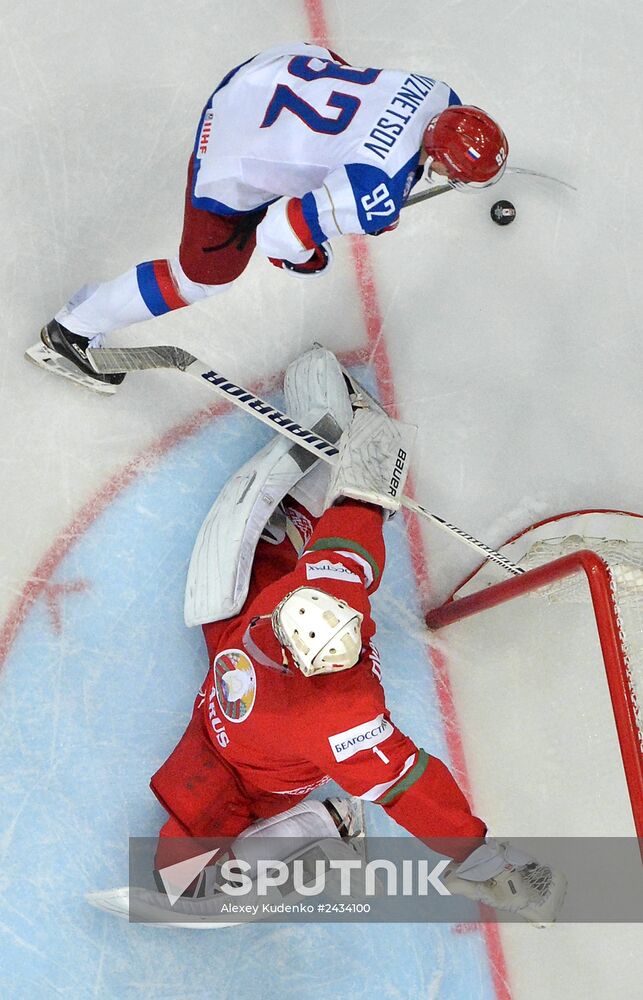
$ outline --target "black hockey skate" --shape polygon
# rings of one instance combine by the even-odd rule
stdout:
[[[125,374],[111,374],[103,375],[95,373],[87,358],[86,350],[90,342],[88,338],[70,331],[53,319],[41,329],[41,343],[25,351],[27,359],[57,375],[67,378],[95,391],[105,394],[112,394],[125,378]]]

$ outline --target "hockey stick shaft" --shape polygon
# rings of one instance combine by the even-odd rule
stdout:
[[[411,194],[402,207],[405,208],[433,198],[455,189],[448,184],[442,184],[424,191]],[[531,176],[547,180],[565,187],[573,191],[577,191],[576,187],[569,183],[560,179],[544,173],[525,168],[517,167],[507,167],[507,172]]]
[[[230,381],[226,377],[187,352],[173,346],[160,346],[145,348],[117,348],[89,349],[87,353],[91,364],[98,373],[105,374],[148,370],[160,368],[183,371],[205,382],[221,396],[328,463],[335,465],[339,451],[337,447],[311,430],[302,426],[287,415],[253,393]],[[461,529],[428,510],[404,494],[399,498],[401,505],[454,535],[486,558],[494,562],[513,575],[523,574],[524,570],[517,566],[504,556]]]
[[[405,208],[448,192],[454,190],[449,184],[442,184],[424,191],[411,194],[404,203],[403,208]]]
[[[507,167],[507,172],[510,172],[544,179],[565,187],[573,191],[578,191],[577,187],[568,182],[548,174],[530,169],[518,167]]]

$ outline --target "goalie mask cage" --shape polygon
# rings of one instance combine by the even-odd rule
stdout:
[[[609,821],[618,810],[611,802],[614,786],[620,787],[627,832],[632,833],[627,804],[628,797],[636,836],[643,838],[643,516],[615,511],[579,511],[542,521],[510,540],[500,551],[526,570],[524,574],[497,583],[498,569],[487,563],[469,577],[445,604],[426,615],[430,630],[452,626],[436,636],[437,655],[444,649],[448,662],[448,685],[454,685],[456,710],[467,733],[472,713],[482,718],[489,710],[495,717],[464,752],[468,761],[484,753],[487,743],[501,742],[503,765],[515,759],[512,751],[541,738],[543,747],[535,752],[544,769],[532,762],[527,749],[516,769],[531,772],[526,779],[532,793],[536,782],[541,797],[548,797],[552,787],[564,781],[569,760],[577,756],[574,788],[584,781],[588,788],[586,801],[577,811]],[[547,731],[548,718],[564,700],[565,721]],[[606,708],[590,723],[593,708],[585,708],[602,690]],[[565,805],[551,809],[554,822],[563,824],[555,833],[581,832],[565,829]],[[496,813],[505,797],[500,789],[485,805]],[[484,786],[495,767],[489,764],[475,784]],[[507,717],[512,721],[514,742],[510,744],[504,730]],[[505,693],[515,688],[515,703],[506,707]],[[556,759],[547,773],[547,755]],[[625,778],[627,797],[618,770]],[[590,759],[593,740],[595,760]]]

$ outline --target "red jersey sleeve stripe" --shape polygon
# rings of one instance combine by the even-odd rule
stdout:
[[[305,249],[313,249],[316,245],[310,228],[304,216],[301,198],[290,198],[287,204],[287,217],[291,227]]]

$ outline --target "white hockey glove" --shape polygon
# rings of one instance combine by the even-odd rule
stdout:
[[[448,867],[443,878],[444,884],[451,893],[464,896],[495,908],[515,913],[538,927],[544,927],[554,922],[563,904],[567,887],[567,880],[563,874],[538,861],[523,851],[507,842],[499,843],[488,837],[486,842],[478,848],[461,864],[453,863]]]
[[[410,453],[415,439],[417,427],[393,420],[384,413],[368,409],[357,409],[351,423],[340,439],[340,451],[337,465],[333,468],[326,498],[326,507],[331,506],[340,495],[378,505],[391,512],[399,509],[409,466]]]

